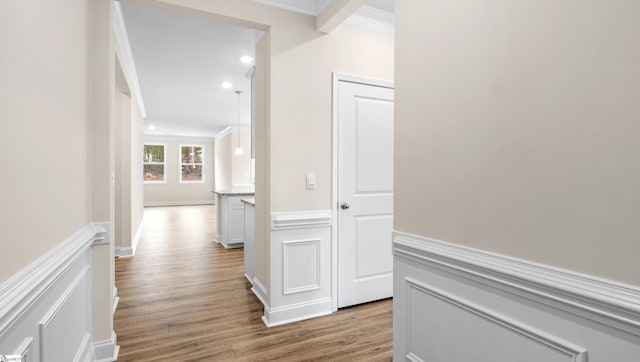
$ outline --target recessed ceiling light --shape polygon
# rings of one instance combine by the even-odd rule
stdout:
[[[240,60],[242,63],[247,64],[251,63],[253,60],[253,58],[249,56],[245,55],[241,57]]]
[[[223,82],[221,85],[222,87],[226,89],[230,89],[233,86],[232,83],[228,82]]]
[[[157,128],[153,125],[149,125],[148,128],[148,129],[153,131],[154,130]]]

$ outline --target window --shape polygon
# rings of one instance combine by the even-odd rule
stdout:
[[[165,159],[166,154],[165,150],[166,148],[164,144],[144,144],[143,161],[143,178],[145,183],[165,183]]]
[[[204,157],[204,146],[200,145],[180,145],[180,183],[191,183],[204,182],[204,175],[203,171],[204,163],[203,161]]]

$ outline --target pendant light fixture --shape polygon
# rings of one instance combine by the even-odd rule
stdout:
[[[243,155],[244,151],[240,145],[240,139],[239,141],[240,135],[240,94],[243,92],[239,90],[234,91],[238,96],[238,103],[237,118],[238,116],[237,123],[237,146],[235,149],[235,155],[239,156]]]

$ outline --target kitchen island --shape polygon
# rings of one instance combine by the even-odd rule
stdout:
[[[253,188],[233,188],[231,189],[217,189],[213,191],[216,195],[216,205],[217,209],[216,216],[217,227],[216,242],[220,243],[226,248],[234,248],[243,247],[244,241],[244,205],[241,200],[244,198],[249,198],[254,196],[255,192]]]

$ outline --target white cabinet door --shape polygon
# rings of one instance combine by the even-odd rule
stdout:
[[[393,293],[391,244],[393,224],[393,147],[394,91],[390,88],[340,81],[338,88],[338,199],[338,272],[338,308],[390,297]]]
[[[229,228],[229,238],[227,247],[242,247],[242,243],[244,242],[244,205],[241,201],[242,198],[247,196],[229,196],[229,220],[228,224]]]
[[[243,246],[244,238],[244,205],[241,201],[242,198],[248,196],[239,196],[217,195],[217,231],[216,242],[220,243],[226,248],[238,248]]]

